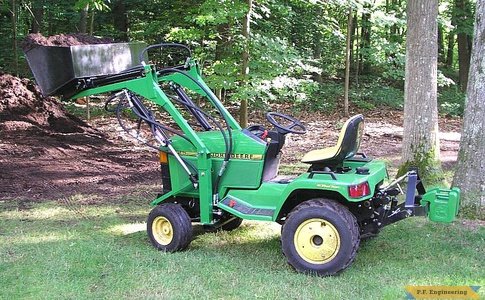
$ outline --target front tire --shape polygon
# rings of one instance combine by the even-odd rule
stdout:
[[[190,218],[185,210],[179,204],[171,203],[164,203],[153,208],[148,217],[147,226],[147,232],[150,240],[154,247],[162,251],[172,252],[181,251],[187,248],[192,240],[193,230]]]
[[[288,216],[282,228],[282,250],[287,259],[288,263],[292,266],[299,272],[316,274],[320,276],[336,275],[350,265],[355,259],[360,242],[359,229],[355,218],[346,207],[334,201],[326,199],[313,199],[302,203],[295,207]]]

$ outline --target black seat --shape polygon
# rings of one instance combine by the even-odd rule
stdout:
[[[363,115],[359,114],[348,119],[342,128],[340,132],[339,138],[335,146],[311,151],[305,154],[301,162],[323,166],[330,166],[328,167],[339,165],[346,159],[353,157],[357,152],[360,146],[362,136],[364,127],[364,119]]]

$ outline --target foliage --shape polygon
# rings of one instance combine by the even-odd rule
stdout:
[[[318,84],[314,83],[310,85],[304,90],[307,94],[302,101],[296,103],[299,110],[304,111],[317,111],[330,112],[335,109],[343,96],[343,85],[338,83],[332,82],[326,82],[322,84]]]
[[[109,10],[110,8],[108,5],[110,1],[111,0],[77,0],[77,1],[74,6],[74,9],[79,10],[81,10],[87,8],[93,8],[98,11]]]
[[[452,5],[449,6],[449,14],[451,17],[452,23],[457,25],[453,29],[454,33],[458,34],[463,33],[473,37],[474,29],[474,16],[476,1],[470,0],[455,0]]]
[[[353,102],[357,104],[359,107],[371,109],[377,107],[399,110],[403,110],[403,100],[404,98],[403,91],[398,89],[391,86],[387,86],[381,83],[381,85],[378,80],[370,83],[366,83],[362,85],[357,89],[352,91],[350,96]]]
[[[466,97],[465,93],[455,86],[439,89],[438,99],[439,113],[445,116],[463,116],[464,109],[465,103],[465,97]]]
[[[403,86],[405,55],[405,6],[403,1],[313,1],[293,0],[273,1],[265,0],[253,3],[251,14],[251,33],[249,42],[242,35],[242,19],[247,9],[247,2],[242,0],[168,1],[161,3],[156,1],[82,0],[59,1],[43,1],[42,35],[77,32],[81,9],[88,7],[95,10],[93,27],[95,35],[110,36],[117,40],[143,41],[149,44],[172,41],[188,45],[201,63],[208,82],[212,88],[224,91],[225,96],[235,102],[247,98],[254,107],[264,107],[276,102],[288,101],[294,103],[296,108],[321,110],[336,108],[343,97],[337,93],[337,86],[342,79],[345,57],[346,23],[349,5],[353,9],[354,27],[352,34],[352,74],[356,81],[365,81],[367,75],[382,79],[369,86],[364,83],[352,89],[351,98],[354,104],[365,109],[382,105],[399,109],[401,104],[390,99],[399,99]],[[470,15],[474,9],[474,3],[465,11],[455,6],[452,0],[444,0],[441,5],[440,22],[445,29],[443,39],[461,32],[471,33],[473,27],[470,22]],[[4,54],[0,59],[0,68],[12,72],[11,32],[11,4],[4,1],[0,7],[0,20],[2,41],[0,49]],[[442,94],[441,109],[444,114],[459,114],[462,110],[460,94],[450,92],[456,84],[445,69],[439,80],[440,85],[447,85]],[[15,9],[18,27],[18,41],[28,34],[32,23],[32,10],[39,0],[19,1]],[[248,84],[241,84],[241,58],[243,47],[248,42],[250,54]],[[114,21],[125,17],[129,29],[126,33],[120,32]],[[28,68],[20,52],[21,75],[29,75]],[[368,41],[362,42],[364,29],[369,32]],[[120,12],[115,9],[117,4],[122,2],[125,10]],[[370,67],[367,74],[363,73],[362,65]],[[454,43],[451,53],[458,53]]]

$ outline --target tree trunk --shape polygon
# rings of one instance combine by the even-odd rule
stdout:
[[[349,115],[349,105],[350,73],[351,51],[352,22],[353,18],[352,8],[349,8],[348,14],[347,27],[346,53],[346,63],[345,76],[344,99],[344,114],[347,118]]]
[[[85,8],[80,11],[80,18],[78,26],[79,30],[79,33],[84,33],[84,35],[87,31],[88,12],[89,7],[88,4]]]
[[[451,68],[453,66],[454,58],[454,36],[455,36],[451,31],[448,35],[447,42],[447,51],[446,60],[445,64],[447,68]]]
[[[469,42],[469,36],[464,33],[460,33],[457,35],[458,49],[459,75],[459,83],[462,90],[465,91],[467,90],[468,81],[468,77],[470,65],[470,50],[468,46]]]
[[[33,1],[33,9],[32,14],[33,12],[33,18],[31,26],[31,33],[41,33],[42,31],[42,27],[44,12],[44,0]]]
[[[461,190],[461,201],[462,207],[468,208],[468,212],[472,212],[478,217],[485,218],[485,161],[482,154],[485,153],[485,108],[483,102],[485,98],[485,1],[477,1],[475,24],[475,31],[472,50],[471,61],[471,66],[469,75],[463,125],[457,164],[453,181],[453,185],[458,186]]]
[[[124,41],[128,41],[128,26],[127,11],[125,3],[125,1],[121,0],[114,2],[112,11],[113,15],[113,21],[114,29],[118,32],[119,36],[118,40]]]
[[[443,26],[439,25],[438,28],[438,60],[440,63],[444,63],[446,61],[445,52],[445,48],[444,33]]]
[[[472,26],[472,12],[470,8],[470,4],[468,0],[455,0],[455,12],[457,36],[458,50],[459,76],[459,83],[462,90],[467,91],[468,77],[470,65],[471,47],[471,33],[467,33],[467,28]]]
[[[357,21],[358,17],[356,12],[354,19],[355,33],[355,53],[354,60],[355,58],[354,67],[355,72],[354,79],[355,86],[358,90],[359,86],[359,77],[360,73],[359,54],[360,50],[359,45],[359,39],[358,22]]]
[[[354,49],[358,47],[358,17],[356,12],[352,17],[352,24],[351,29],[352,27],[351,36],[351,41],[350,39],[351,45],[350,43],[351,54],[350,52],[351,57],[350,58],[352,63],[354,60]]]
[[[417,166],[424,177],[435,173],[441,170],[439,158],[438,120],[437,107],[437,57],[438,53],[437,40],[437,26],[438,0],[407,0],[407,19],[406,56],[405,81],[404,122],[404,130],[402,156],[402,165],[399,173],[405,172],[411,166]]]
[[[91,10],[90,24],[89,31],[89,35],[92,36],[94,35],[94,25],[95,11],[93,10]]]
[[[313,48],[313,57],[316,61],[321,62],[322,56],[322,50],[323,38],[321,30],[315,29],[313,32],[313,39],[314,43]],[[314,80],[319,83],[323,83],[323,74],[320,72],[312,72],[313,80]],[[320,5],[316,7],[315,13],[315,17],[317,20],[322,19],[323,9],[324,8]]]
[[[14,71],[16,76],[18,76],[19,72],[18,61],[18,57],[17,34],[18,36],[17,29],[17,15],[18,9],[16,0],[12,0],[11,3],[11,12],[12,34],[12,43],[13,59]]]
[[[361,29],[361,33],[360,48],[361,52],[360,57],[360,68],[361,66],[360,73],[363,74],[370,74],[370,63],[367,55],[362,55],[362,50],[369,49],[371,42],[371,26],[372,28],[371,19],[371,14],[368,12],[363,12],[361,22],[362,22]]]
[[[242,74],[242,78],[241,82],[243,86],[244,86],[248,72],[249,72],[248,68],[249,58],[249,49],[250,27],[250,17],[252,9],[252,0],[247,0],[248,10],[244,18],[243,27],[243,35],[245,39],[245,43],[244,48],[242,55],[242,68],[241,72]],[[242,128],[246,128],[248,124],[248,106],[247,108],[248,103],[247,99],[242,99],[241,101],[240,114],[240,118],[239,122]]]

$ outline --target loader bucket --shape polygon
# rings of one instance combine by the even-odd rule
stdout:
[[[421,205],[429,205],[429,212],[428,216],[431,221],[440,222],[452,222],[458,213],[459,207],[460,189],[455,187],[456,188],[448,189],[435,188],[430,190],[422,196]]]
[[[81,90],[80,80],[120,73],[125,70],[139,65],[139,53],[147,46],[143,43],[112,43],[110,44],[82,45],[70,46],[49,46],[37,45],[31,48],[25,50],[26,59],[37,83],[41,90],[43,96],[60,95],[68,98]]]

